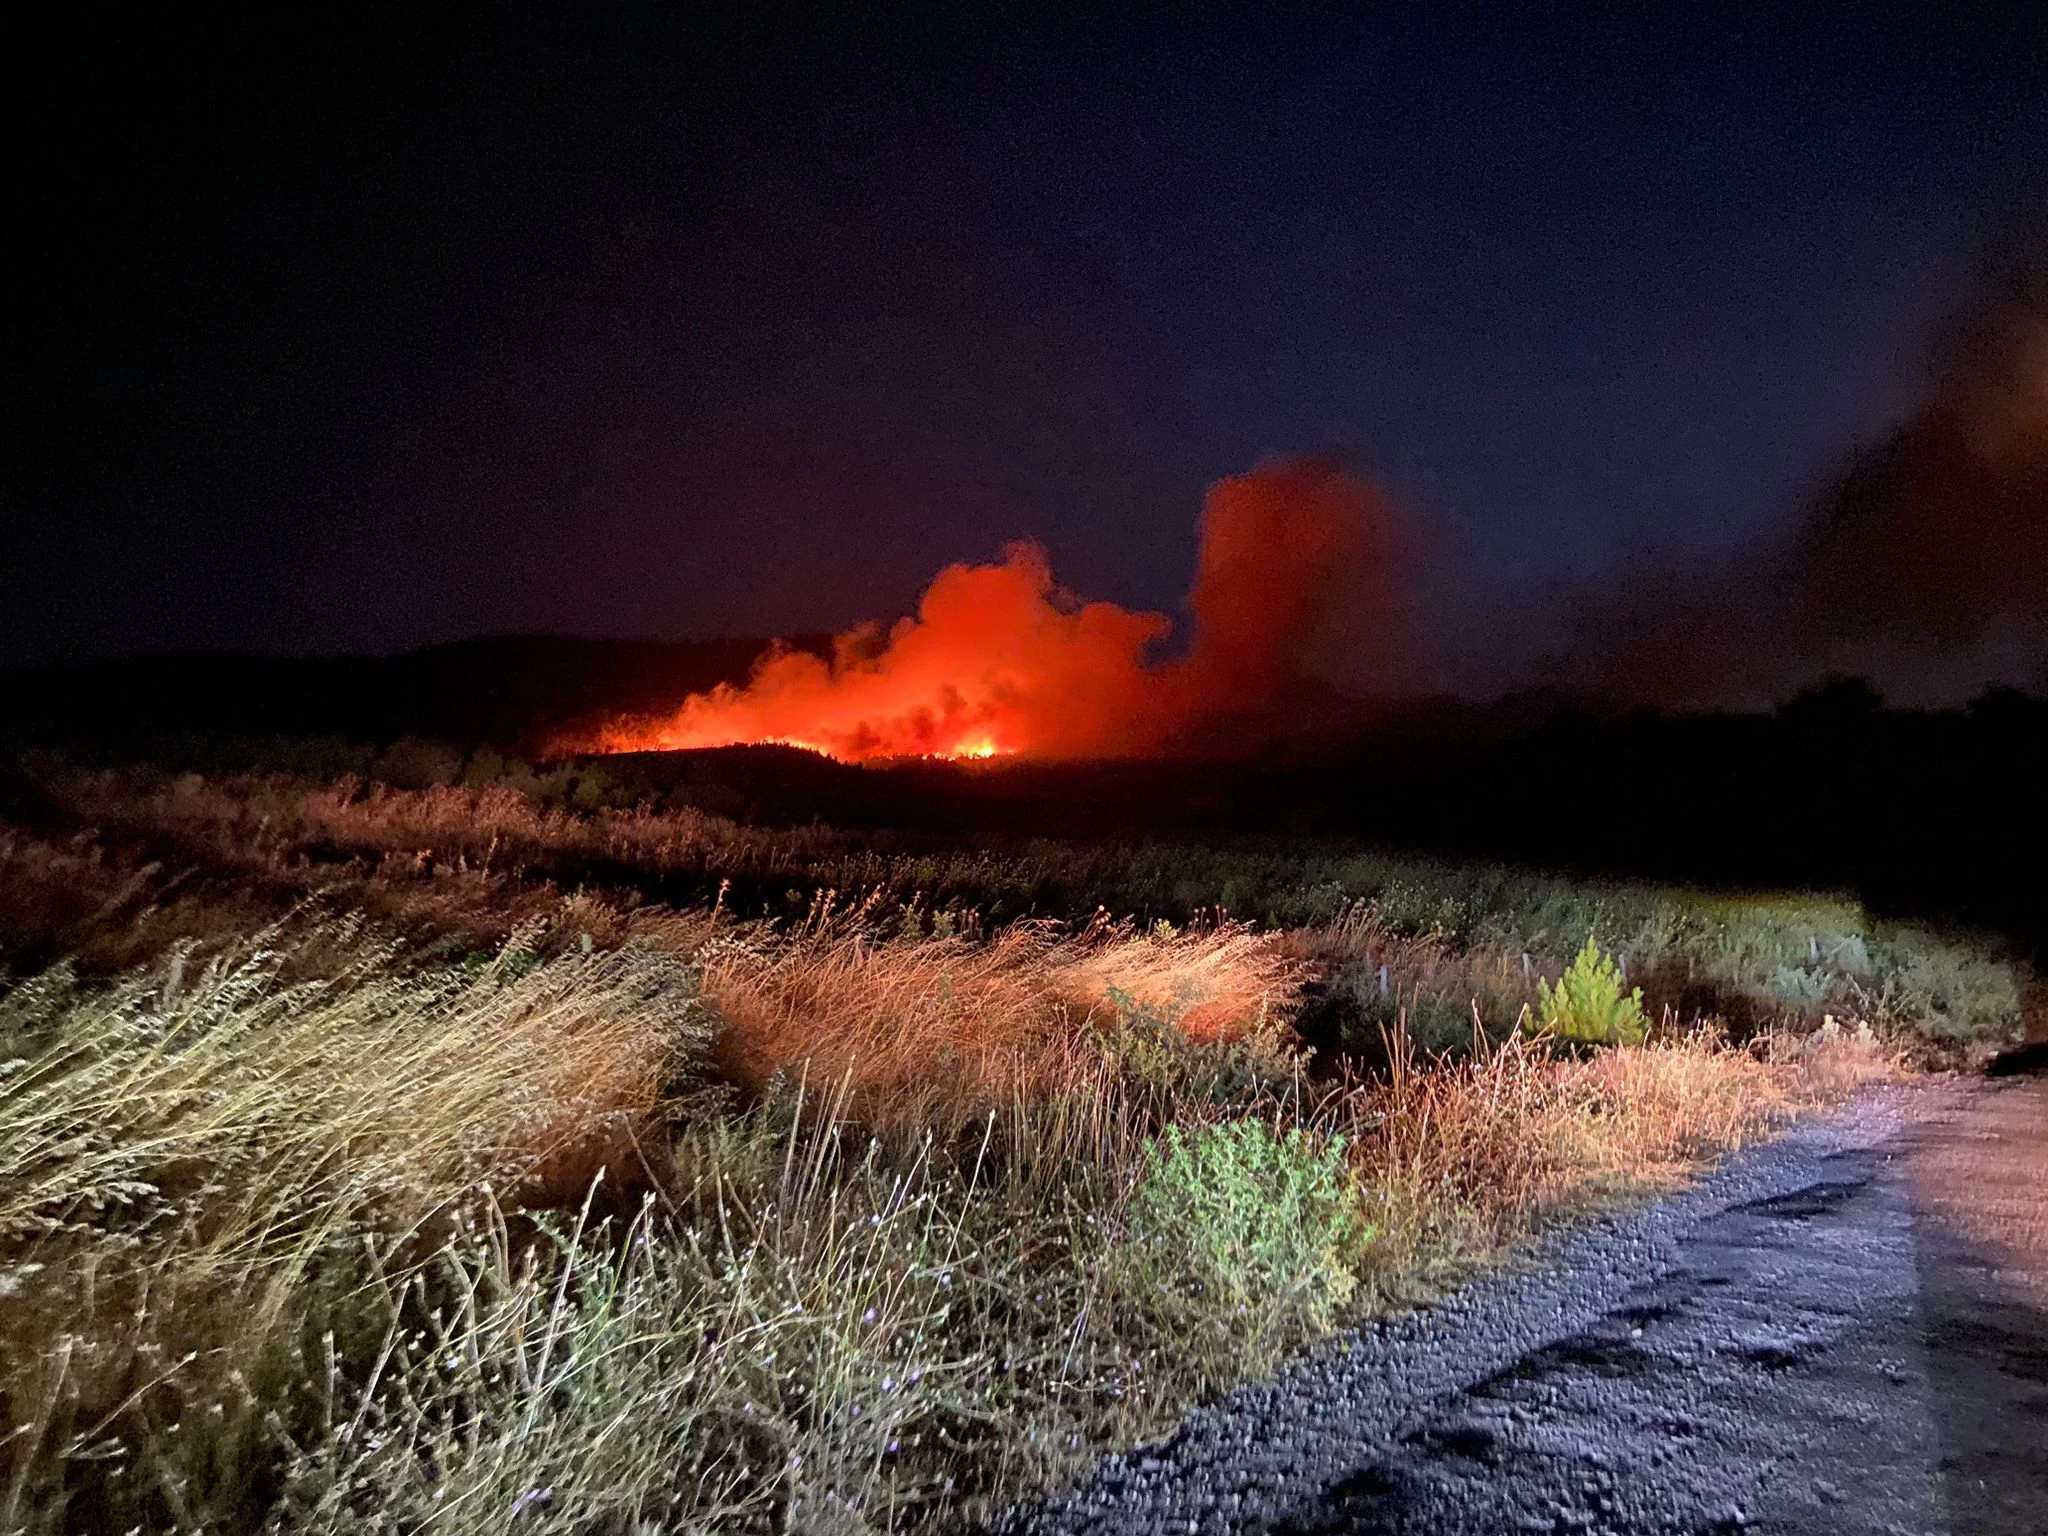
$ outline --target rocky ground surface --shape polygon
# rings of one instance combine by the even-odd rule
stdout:
[[[1104,1462],[1082,1488],[999,1521],[1002,1536],[1137,1532],[1494,1533],[1526,1531],[2035,1533],[2048,1530],[2048,1082],[2035,1078],[1893,1086],[1726,1163],[1691,1192],[1574,1234],[1533,1270],[1489,1278],[1426,1312],[1383,1322],[1189,1417],[1168,1442]]]

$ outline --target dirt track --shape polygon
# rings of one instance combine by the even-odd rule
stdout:
[[[2048,1532],[2048,1080],[1998,1082],[1946,1082],[1886,1091],[1727,1164],[1691,1193],[1571,1238],[1536,1272],[1488,1279],[1428,1313],[1380,1325],[1188,1419],[1166,1444],[1106,1462],[1080,1491],[1002,1522],[1008,1532],[1713,1532]]]

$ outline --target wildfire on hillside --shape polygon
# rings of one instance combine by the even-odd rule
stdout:
[[[1411,547],[1405,524],[1390,501],[1347,469],[1324,458],[1275,461],[1214,485],[1204,503],[1188,650],[1178,658],[1154,659],[1174,627],[1166,615],[1080,599],[1056,585],[1044,550],[1031,543],[1012,544],[997,564],[948,566],[928,586],[915,613],[887,629],[869,622],[837,638],[830,658],[778,645],[760,658],[748,683],[693,695],[672,716],[614,720],[581,749],[626,752],[774,743],[808,748],[849,763],[909,757],[1078,759],[1224,753],[1303,731],[1303,717],[1335,690],[1386,692],[1406,659],[1407,631],[1401,599]]]

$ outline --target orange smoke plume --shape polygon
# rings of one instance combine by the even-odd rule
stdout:
[[[763,742],[802,746],[848,762],[897,757],[1076,759],[1182,754],[1209,755],[1304,735],[1303,723],[1335,691],[1391,692],[1406,657],[1406,625],[1400,600],[1410,540],[1391,502],[1334,462],[1311,459],[1273,462],[1213,486],[1203,510],[1191,644],[1184,659],[1156,661],[1150,653],[1173,629],[1167,616],[1078,599],[1055,584],[1044,550],[1029,542],[1011,545],[1000,565],[948,566],[930,584],[913,615],[886,632],[870,623],[837,638],[831,660],[778,645],[760,659],[747,686],[694,695],[670,718],[613,722],[594,745],[603,752],[668,750]]]

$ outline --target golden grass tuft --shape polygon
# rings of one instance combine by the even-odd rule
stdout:
[[[853,923],[827,923],[793,939],[755,928],[711,941],[697,951],[707,998],[725,1022],[729,1062],[741,1080],[757,1088],[777,1071],[850,1084],[864,1115],[959,1124],[1016,1098],[1052,1098],[1082,1088],[1099,1063],[1088,1038],[1116,1024],[1120,1005],[1152,1008],[1197,1040],[1229,1041],[1280,1025],[1291,1008],[1304,973],[1277,937],[1230,924],[1200,933],[1141,932],[1101,922],[1076,932],[1048,923],[1012,923],[988,937],[881,938]]]
[[[1372,1132],[1358,1144],[1358,1168],[1367,1206],[1385,1236],[1368,1254],[1368,1278],[1381,1302],[1420,1299],[1498,1259],[1563,1215],[1668,1191],[1722,1154],[1738,1150],[1802,1112],[1835,1104],[1866,1083],[1894,1074],[1897,1062],[1866,1035],[1833,1038],[1815,1045],[1764,1040],[1752,1048],[1733,1048],[1711,1027],[1652,1043],[1562,1057],[1519,1033],[1462,1061],[1422,1061],[1398,1031],[1390,1042],[1387,1079],[1352,1091],[1346,1117]]]
[[[15,986],[0,1002],[0,1144],[8,1149],[0,1191],[0,1279],[14,1292],[0,1334],[0,1395],[13,1411],[36,1400],[33,1436],[8,1442],[10,1460],[67,1446],[76,1456],[131,1416],[255,1371],[338,1253],[431,1246],[452,1211],[487,1186],[511,1203],[579,1195],[606,1157],[616,1162],[648,1130],[678,1060],[710,1032],[689,970],[650,949],[573,953],[545,962],[515,943],[478,968],[407,969],[393,945],[346,921],[313,918],[271,929],[208,957],[186,944],[108,987],[80,987],[63,967]]]

